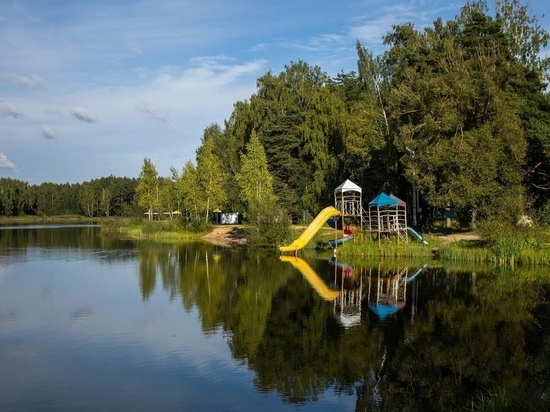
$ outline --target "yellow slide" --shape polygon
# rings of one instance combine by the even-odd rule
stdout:
[[[337,209],[332,206],[329,206],[322,210],[315,218],[300,236],[293,242],[288,246],[280,246],[280,253],[290,252],[294,253],[307,245],[318,231],[327,221],[331,217],[337,216],[341,213]]]
[[[326,300],[331,301],[335,299],[339,296],[339,292],[330,289],[310,266],[302,259],[297,257],[287,256],[281,256],[281,260],[285,262],[290,262],[294,267],[294,268],[298,269],[315,290],[322,298]]]

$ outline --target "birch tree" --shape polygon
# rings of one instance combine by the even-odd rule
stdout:
[[[145,158],[137,187],[136,188],[136,194],[138,198],[138,205],[146,209],[148,215],[148,219],[152,220],[154,208],[158,205],[158,174],[156,169],[149,158]]]
[[[223,185],[225,178],[219,158],[214,154],[214,139],[211,134],[222,133],[217,125],[213,125],[205,129],[201,145],[197,150],[197,169],[199,185],[201,187],[205,210],[205,222],[209,222],[210,211],[217,208],[222,208],[227,197]]]

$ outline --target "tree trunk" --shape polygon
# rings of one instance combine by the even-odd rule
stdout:
[[[473,208],[471,212],[471,218],[470,225],[472,229],[475,229],[477,225],[477,209]]]

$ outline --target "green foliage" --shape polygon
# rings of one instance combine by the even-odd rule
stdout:
[[[314,214],[333,201],[333,189],[348,176],[362,187],[364,196],[376,195],[381,190],[406,193],[414,187],[419,189],[423,206],[429,208],[451,206],[469,219],[473,228],[479,220],[501,221],[510,226],[527,210],[540,213],[540,220],[549,224],[550,177],[550,95],[547,88],[550,59],[540,52],[547,46],[550,36],[519,0],[496,0],[491,10],[484,0],[467,3],[455,18],[445,22],[441,18],[421,31],[409,23],[394,26],[384,39],[388,51],[376,57],[357,41],[357,72],[340,73],[332,80],[321,68],[302,61],[289,63],[281,73],[267,72],[257,80],[257,90],[248,100],[237,102],[223,129],[214,123],[204,130],[201,146],[197,150],[196,171],[185,165],[181,177],[172,170],[169,178],[159,178],[150,160],[146,158],[139,181],[110,177],[75,185],[46,183],[33,187],[11,179],[0,178],[0,216],[73,214],[131,216],[153,211],[172,212],[179,209],[187,220],[208,220],[213,209],[243,212],[252,196],[252,186],[271,185],[281,207],[297,221],[305,210]],[[252,178],[250,170],[261,170],[261,179]]]
[[[339,180],[338,175],[340,166],[338,160],[343,146],[342,142],[345,131],[345,107],[341,98],[332,85],[328,76],[317,67],[313,67],[303,62],[289,64],[278,76],[268,73],[258,79],[258,89],[248,102],[238,102],[225,131],[231,136],[240,135],[244,142],[250,141],[253,130],[257,133],[265,150],[268,161],[268,169],[273,177],[273,188],[281,206],[297,220],[302,214],[303,208],[317,212],[331,198],[333,185]],[[236,150],[243,150],[239,145],[240,139],[235,139]]]
[[[480,392],[472,402],[471,410],[478,412],[504,412],[511,411],[534,412],[548,411],[550,408],[547,398],[547,394],[542,391],[531,388],[526,388],[516,392],[512,392],[501,387],[491,391],[486,391]]]
[[[202,233],[210,231],[212,228],[212,224],[202,219],[193,219],[188,221],[184,221],[182,225],[185,230],[188,230],[194,233]]]
[[[550,198],[541,209],[538,213],[538,220],[543,224],[547,226],[550,226]]]
[[[264,149],[256,133],[253,132],[250,140],[246,147],[246,152],[241,157],[241,170],[236,176],[237,181],[240,189],[241,198],[246,204],[261,203],[269,203],[277,200],[273,192],[273,179],[267,168],[267,161]]]
[[[338,256],[346,257],[347,256],[358,256],[371,257],[373,256],[387,258],[421,258],[432,259],[432,252],[430,247],[415,241],[409,240],[408,244],[404,244],[402,240],[398,241],[396,236],[381,239],[380,242],[374,236],[364,235],[366,236],[356,237],[351,241],[344,243],[338,247]]]
[[[184,167],[181,177],[178,182],[179,191],[181,198],[182,212],[186,221],[198,221],[205,208],[204,200],[201,194],[201,188],[199,184],[199,180],[198,171],[191,161],[188,161]]]
[[[197,150],[197,171],[198,185],[200,188],[199,196],[201,200],[198,205],[204,208],[199,212],[204,213],[205,221],[209,221],[210,211],[217,209],[221,209],[227,197],[223,185],[225,178],[220,160],[214,152],[215,136],[222,134],[219,126],[214,124],[205,129],[201,145]]]
[[[145,209],[149,220],[152,220],[154,209],[158,206],[159,190],[158,174],[155,167],[149,158],[145,158],[137,187],[136,188],[136,193],[138,200],[138,205]]]
[[[251,247],[265,247],[274,248],[288,241],[290,236],[290,228],[291,222],[289,217],[276,203],[271,201],[266,202],[252,201],[249,206],[248,220],[248,224],[245,229],[247,234],[248,244]]]
[[[486,264],[489,262],[489,258],[491,251],[486,242],[480,241],[459,241],[450,243],[438,250],[438,259],[445,263],[450,262],[466,262],[478,264]]]

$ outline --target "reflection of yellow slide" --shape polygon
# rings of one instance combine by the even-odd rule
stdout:
[[[331,217],[337,216],[341,213],[335,208],[330,206],[322,210],[315,218],[300,236],[293,242],[288,246],[280,246],[280,253],[291,252],[295,252],[301,249],[307,245],[318,231],[327,221]]]
[[[302,259],[297,257],[287,256],[281,256],[281,260],[286,262],[290,262],[295,268],[299,270],[306,279],[316,291],[323,299],[331,301],[338,297],[339,292],[330,289],[310,266]]]

